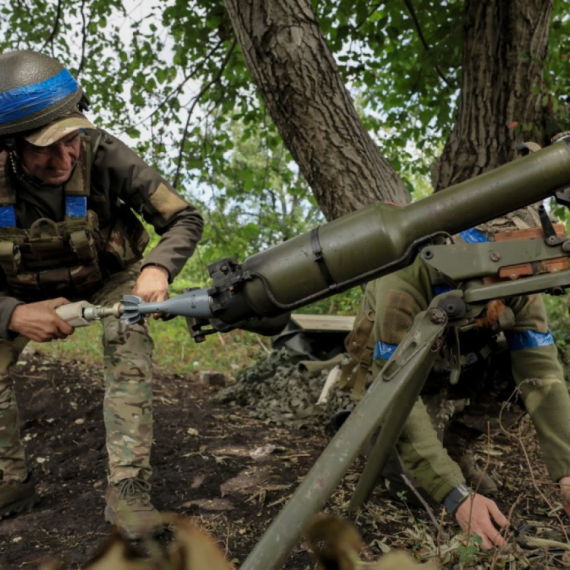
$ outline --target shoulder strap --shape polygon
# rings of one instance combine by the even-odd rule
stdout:
[[[15,190],[11,181],[9,173],[10,166],[10,162],[8,153],[4,151],[5,152],[0,152],[0,206],[4,206],[10,204],[12,205],[16,203],[16,197]]]
[[[8,228],[16,226],[16,219],[14,206],[16,202],[16,194],[9,173],[9,168],[11,168],[8,152],[0,152],[0,227]]]

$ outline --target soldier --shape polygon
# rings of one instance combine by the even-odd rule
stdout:
[[[46,342],[67,337],[74,329],[57,315],[55,308],[72,301],[85,299],[96,304],[113,304],[130,292],[151,303],[167,299],[169,285],[192,254],[202,234],[203,220],[194,207],[181,198],[162,177],[115,137],[96,127],[82,115],[88,101],[72,75],[56,60],[31,50],[0,54],[0,310],[0,519],[30,507],[37,501],[33,476],[27,469],[24,447],[19,434],[18,410],[9,371],[28,341]],[[131,539],[162,530],[161,516],[149,501],[150,455],[152,436],[151,360],[153,344],[146,323],[129,326],[111,317],[103,320],[104,373],[105,379],[104,416],[110,472],[106,497],[105,518]],[[140,263],[149,237],[133,211],[140,214],[162,238]]]
[[[546,464],[552,479],[560,484],[565,510],[570,517],[570,400],[540,294],[491,302],[487,307],[487,315],[470,330],[461,333],[461,376],[456,386],[449,384],[450,351],[444,346],[418,401],[410,414],[396,447],[398,453],[395,461],[404,464],[394,466],[394,455],[384,473],[393,483],[401,478],[402,469],[407,468],[422,491],[437,503],[442,503],[463,529],[481,536],[483,548],[504,544],[504,540],[494,524],[503,527],[509,523],[493,500],[485,496],[493,492],[495,486],[488,476],[477,471],[463,453],[473,433],[487,433],[485,425],[489,415],[498,417],[500,395],[507,400],[515,385],[535,426]],[[344,383],[353,384],[357,391],[363,387],[368,368],[373,378],[377,375],[410,329],[417,314],[425,310],[435,296],[451,288],[443,277],[418,258],[411,266],[368,284],[354,328],[347,340],[347,347],[354,356],[350,369],[345,374]],[[495,234],[506,230],[530,228],[541,224],[536,209],[529,207],[460,234],[459,239],[469,242],[492,240]],[[459,403],[466,407],[453,419]],[[510,374],[514,383],[510,389],[506,378]]]

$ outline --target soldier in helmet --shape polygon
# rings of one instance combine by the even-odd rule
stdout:
[[[391,491],[405,490],[401,474],[407,469],[420,491],[437,503],[443,504],[463,529],[481,536],[484,549],[505,543],[498,529],[507,525],[507,520],[491,497],[498,489],[487,473],[479,471],[465,452],[470,441],[487,431],[487,422],[496,427],[523,416],[502,406],[502,402],[508,402],[515,388],[534,424],[547,468],[552,479],[559,484],[566,513],[570,516],[570,399],[552,335],[549,330],[545,308],[540,294],[489,302],[484,317],[460,333],[461,371],[457,384],[450,384],[450,362],[455,358],[452,346],[446,342],[430,374],[419,399],[408,418],[400,438],[383,474]],[[452,288],[448,279],[418,258],[411,266],[368,283],[354,327],[346,342],[347,349],[353,354],[353,360],[344,374],[344,382],[359,391],[366,385],[366,375],[377,376],[412,326],[416,315],[426,309],[434,297]],[[461,233],[456,238],[468,243],[494,240],[497,233],[529,229],[541,225],[536,207],[528,207]]]
[[[167,299],[168,286],[192,254],[202,234],[203,219],[162,177],[115,137],[93,125],[83,114],[88,102],[73,76],[56,60],[31,50],[0,54],[0,492],[0,519],[34,505],[36,498],[34,480],[26,465],[25,452],[19,433],[18,410],[9,371],[28,341],[47,342],[68,337],[74,329],[56,314],[56,307],[78,299],[106,305],[119,301],[124,294],[134,293],[150,303]],[[110,468],[104,517],[131,538],[163,530],[160,516],[149,500],[150,454],[152,435],[151,358],[153,345],[146,323],[128,326],[112,317],[103,321],[104,372],[105,380],[104,415]],[[149,237],[134,211],[151,224],[162,239],[143,259]]]

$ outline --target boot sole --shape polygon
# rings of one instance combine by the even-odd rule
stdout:
[[[31,509],[39,502],[40,498],[37,494],[12,503],[6,506],[0,510],[0,520],[7,518],[11,516],[19,514],[24,511]]]
[[[116,526],[115,524],[116,512],[108,506],[106,506],[104,512],[104,518],[106,522],[115,525],[120,534],[125,538],[131,540],[139,540],[146,537],[155,537],[160,535],[165,531],[164,526],[154,528],[142,533],[138,531]]]

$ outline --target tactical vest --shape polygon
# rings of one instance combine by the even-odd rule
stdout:
[[[17,197],[15,188],[8,173],[9,164],[7,153],[0,153],[0,266],[4,272],[9,293],[25,301],[32,301],[59,296],[81,297],[93,292],[106,276],[141,259],[149,237],[141,223],[126,205],[117,202],[114,217],[104,228],[100,228],[96,201],[90,201],[92,164],[100,135],[93,141],[88,135],[81,135],[81,146],[80,155],[71,177],[63,188],[65,203],[65,219],[60,223],[47,218],[39,218],[27,229],[17,228],[15,208]],[[103,260],[107,254],[115,263],[107,263]],[[113,267],[113,271],[108,271],[108,265]]]

